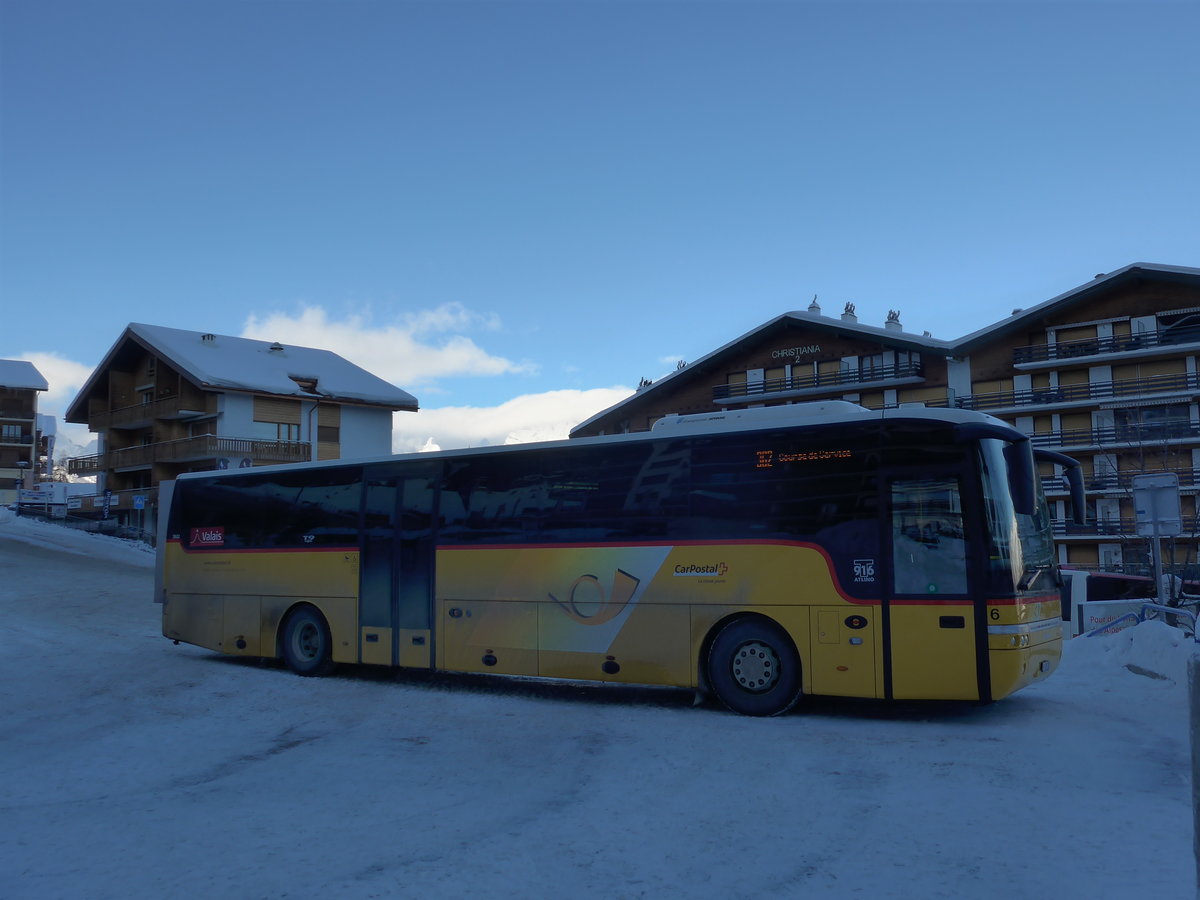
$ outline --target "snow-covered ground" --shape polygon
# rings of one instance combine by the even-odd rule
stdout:
[[[0,607],[7,647],[0,659],[0,895],[7,897],[602,897],[1195,898],[1186,669],[1194,645],[1168,626],[1152,622],[1116,635],[1071,641],[1061,670],[1044,683],[991,706],[811,700],[790,716],[760,721],[693,706],[686,692],[540,685],[347,668],[324,680],[296,678],[279,667],[231,660],[162,639],[152,593],[153,554],[120,542],[0,516]]]

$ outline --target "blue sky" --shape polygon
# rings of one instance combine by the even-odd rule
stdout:
[[[424,411],[397,419],[396,447],[453,446],[558,435],[636,387],[817,296],[828,315],[852,300],[866,325],[899,308],[905,329],[950,340],[1134,261],[1200,266],[1200,3],[1190,2],[693,2],[289,2],[282,0],[111,2],[0,1],[0,358],[32,359],[52,383],[41,409],[58,414],[129,321],[327,346],[417,395]]]

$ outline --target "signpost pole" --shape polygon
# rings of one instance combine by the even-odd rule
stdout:
[[[1166,605],[1162,568],[1161,539],[1165,536],[1177,536],[1182,534],[1182,520],[1179,493],[1178,476],[1174,473],[1152,473],[1133,476],[1131,485],[1133,489],[1137,533],[1150,539],[1155,581],[1155,596],[1160,604]]]
[[[1156,521],[1153,535],[1150,539],[1155,582],[1155,595],[1159,605],[1165,605],[1166,601],[1163,581],[1161,537],[1158,533],[1158,525]]]

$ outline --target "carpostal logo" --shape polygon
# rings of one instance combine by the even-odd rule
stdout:
[[[189,544],[194,547],[199,546],[223,546],[225,542],[224,526],[208,526],[210,527],[194,528],[190,529],[190,535]]]
[[[712,565],[677,565],[674,569],[674,575],[677,577],[720,577],[725,575],[728,570],[728,566],[724,562],[720,562]]]

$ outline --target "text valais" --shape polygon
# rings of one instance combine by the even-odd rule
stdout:
[[[224,528],[220,526],[208,526],[210,527],[192,528],[190,531],[190,546],[223,546],[225,541]]]

